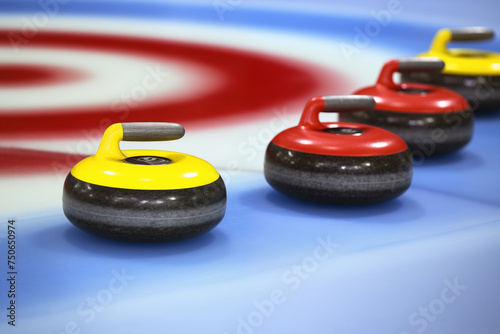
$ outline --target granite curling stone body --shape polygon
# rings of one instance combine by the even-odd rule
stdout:
[[[436,33],[429,51],[418,55],[420,57],[438,57],[444,61],[446,65],[442,72],[426,73],[408,73],[403,75],[403,81],[424,83],[437,85],[451,89],[463,95],[468,101],[474,111],[480,111],[495,110],[500,108],[500,53],[482,50],[451,48],[447,48],[448,42],[466,42],[488,40],[494,38],[494,33],[491,29],[483,27],[466,27],[451,29],[441,29]]]
[[[106,238],[124,241],[139,242],[169,242],[195,237],[212,229],[221,221],[225,213],[226,203],[226,192],[224,183],[219,174],[211,165],[199,158],[185,154],[154,150],[130,150],[120,151],[119,141],[159,141],[180,139],[184,134],[184,129],[181,125],[173,123],[118,123],[110,126],[105,132],[96,155],[87,158],[78,163],[67,176],[63,192],[63,209],[66,216],[75,226],[89,233]]]
[[[395,133],[405,140],[414,156],[420,159],[429,156],[453,152],[462,148],[471,140],[473,133],[473,112],[465,98],[451,90],[433,85],[403,82],[395,83],[392,76],[396,73],[408,73],[413,72],[424,73],[432,73],[441,71],[444,66],[443,61],[437,58],[408,58],[397,60],[390,60],[384,66],[375,85],[358,90],[353,94],[373,96],[377,102],[376,107],[372,110],[339,115],[340,120],[368,124],[383,128]]]
[[[410,187],[412,176],[412,156],[405,142],[398,136],[386,130],[368,125],[342,122],[323,123],[319,122],[319,112],[349,112],[370,109],[376,104],[371,96],[325,96],[312,98],[306,106],[298,126],[285,130],[277,135],[268,146],[265,157],[264,170],[266,179],[273,188],[286,195],[303,200],[336,205],[367,205],[391,200],[403,194]]]

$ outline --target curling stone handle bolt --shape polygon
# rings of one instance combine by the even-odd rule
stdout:
[[[381,85],[393,89],[398,89],[402,87],[393,80],[394,73],[425,72],[439,72],[444,68],[445,64],[442,60],[436,57],[427,57],[423,58],[417,57],[412,58],[394,59],[385,63],[380,73],[377,81],[377,85]]]
[[[450,29],[451,37],[450,41],[456,42],[467,41],[475,41],[488,40],[494,38],[494,31],[488,28],[484,27],[466,27],[460,28]]]
[[[372,96],[354,95],[332,95],[330,96],[324,96],[314,97],[308,101],[303,112],[299,125],[306,128],[321,130],[327,127],[321,123],[319,119],[319,112],[335,112],[340,113],[370,110],[374,108],[376,103]]]
[[[119,145],[120,141],[162,141],[179,139],[183,137],[185,130],[180,124],[161,122],[138,122],[136,123],[115,123],[108,127],[103,136],[96,155],[97,158],[101,158],[118,160],[122,160],[126,158],[124,154],[121,151]]]

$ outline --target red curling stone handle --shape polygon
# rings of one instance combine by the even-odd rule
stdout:
[[[328,96],[314,97],[308,101],[302,114],[299,124],[300,127],[319,130],[325,129],[327,127],[319,121],[319,112],[335,112],[340,113],[370,110],[374,108],[376,103],[373,97],[362,95],[332,95]]]
[[[455,42],[464,41],[475,41],[488,40],[494,38],[494,31],[488,28],[484,27],[466,27],[460,28],[450,29],[451,35],[451,41]]]
[[[136,122],[132,123],[122,123],[123,133],[123,141],[164,141],[180,139],[184,136],[185,131],[182,125],[176,123],[158,122]]]
[[[382,85],[389,88],[395,89],[399,89],[400,85],[396,84],[393,79],[394,73],[425,72],[439,72],[444,68],[445,64],[440,58],[434,57],[415,57],[411,58],[394,59],[385,63],[381,71],[376,85]]]

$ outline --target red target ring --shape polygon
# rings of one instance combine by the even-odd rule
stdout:
[[[85,78],[85,73],[70,69],[63,69],[51,66],[30,64],[23,65],[15,64],[0,64],[0,87],[10,88],[15,87],[21,87],[58,84],[62,84]]]
[[[32,110],[3,110],[0,116],[0,136],[9,139],[16,138],[81,137],[84,130],[103,128],[114,122],[161,121],[177,122],[187,127],[207,127],[263,117],[277,107],[285,106],[292,101],[303,98],[305,102],[310,96],[326,93],[337,93],[346,80],[338,74],[311,64],[298,62],[261,54],[222,47],[167,40],[113,35],[40,31],[26,46],[33,48],[92,51],[110,54],[120,54],[162,61],[166,58],[201,64],[220,72],[224,79],[221,87],[213,92],[181,101],[158,99],[140,104],[135,108],[120,113],[110,111],[110,105],[94,106],[90,107],[83,105]],[[8,33],[22,34],[22,32],[0,30],[0,46],[9,46]],[[23,72],[30,72],[27,66]]]

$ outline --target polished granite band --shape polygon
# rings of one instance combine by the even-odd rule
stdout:
[[[199,235],[208,231],[215,227],[224,217],[226,205],[226,191],[224,183],[220,177],[215,182],[202,186],[193,188],[169,190],[143,190],[115,188],[96,185],[79,180],[70,173],[65,181],[63,195],[63,205],[64,213],[73,224],[83,230],[92,234],[111,239],[138,242],[164,242],[181,240]]]
[[[393,199],[399,196],[410,187],[412,176],[412,158],[409,148],[399,153],[380,156],[358,156],[354,157],[342,156],[329,156],[300,152],[283,148],[271,142],[267,149],[264,169],[265,177],[269,184],[278,191],[288,196],[303,200],[336,205],[362,205],[373,204]]]
[[[406,82],[421,83],[435,85],[453,90],[463,96],[469,103],[474,111],[485,111],[498,109],[500,105],[500,76],[486,75],[456,75],[440,73],[416,73],[404,73],[401,77],[402,82]]]
[[[466,145],[471,140],[473,133],[473,113],[471,108],[466,110],[444,113],[418,113],[400,112],[380,110],[372,110],[365,112],[358,112],[340,115],[340,121],[367,124],[383,128],[396,134],[402,138],[407,144],[413,154],[418,154],[423,153],[427,156],[443,154],[449,153],[460,149]]]

